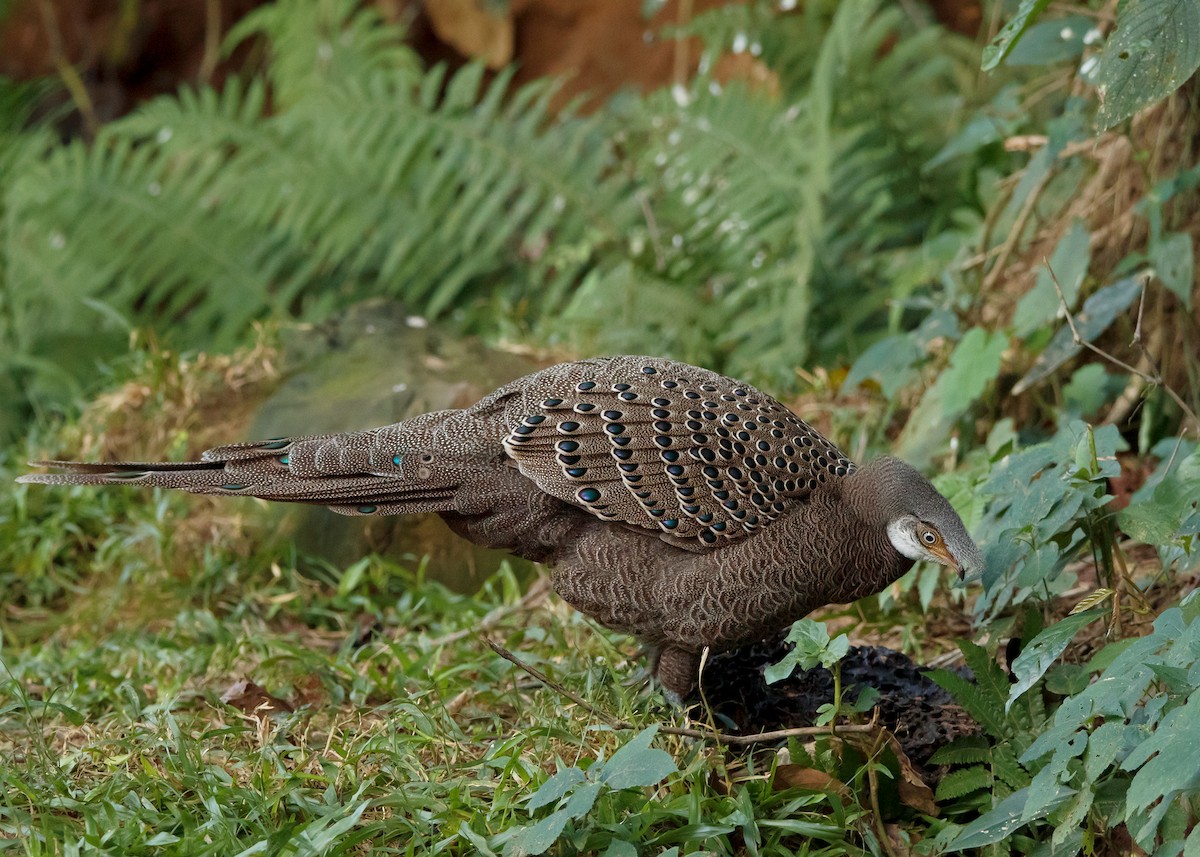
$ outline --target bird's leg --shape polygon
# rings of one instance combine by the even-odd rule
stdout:
[[[659,651],[657,659],[653,666],[654,674],[668,699],[674,704],[682,706],[683,701],[687,699],[696,687],[700,665],[700,657],[698,653],[667,645]]]

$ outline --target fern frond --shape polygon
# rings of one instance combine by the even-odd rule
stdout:
[[[986,762],[990,760],[991,756],[990,747],[986,739],[981,736],[971,735],[957,737],[950,743],[936,750],[930,758],[930,763],[939,765],[946,764],[966,764]]]
[[[1031,777],[1028,771],[1021,765],[1011,747],[1007,744],[998,744],[992,748],[992,769],[996,778],[1002,781],[1013,790],[1023,788],[1029,785],[1031,781]]]
[[[950,772],[940,781],[937,787],[935,796],[938,801],[954,800],[988,788],[993,784],[993,776],[987,768],[982,766],[976,766]]]
[[[932,680],[951,694],[954,698],[993,738],[1000,739],[1007,737],[1008,730],[1003,713],[1003,704],[997,707],[991,695],[956,673],[938,668],[924,673]]]

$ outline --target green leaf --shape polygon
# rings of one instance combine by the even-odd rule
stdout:
[[[976,766],[949,772],[938,784],[935,796],[937,801],[954,800],[986,788],[990,788],[993,783],[993,776],[989,770],[981,766]]]
[[[1090,233],[1080,220],[1076,220],[1057,245],[1046,265],[1040,267],[1035,285],[1019,301],[1013,319],[1014,332],[1022,338],[1042,327],[1053,323],[1058,316],[1062,302],[1055,287],[1056,278],[1068,311],[1073,311],[1090,262]]]
[[[1076,793],[1074,789],[1059,786],[1050,800],[1037,809],[1024,823],[1022,819],[1028,798],[1028,789],[1022,789],[1010,795],[988,812],[963,828],[946,849],[951,852],[982,847],[1005,839],[1026,823],[1043,818]]]
[[[1157,546],[1167,544],[1182,535],[1194,534],[1185,530],[1184,524],[1193,517],[1200,504],[1200,453],[1194,452],[1178,463],[1175,468],[1157,483],[1149,500],[1141,499],[1136,494],[1133,502],[1117,514],[1117,522],[1124,532],[1143,543]]]
[[[535,824],[518,829],[513,837],[506,843],[503,854],[507,857],[529,857],[542,854],[551,847],[561,834],[566,824],[572,818],[566,810],[558,810]]]
[[[906,424],[898,443],[899,455],[917,466],[924,464],[943,443],[952,426],[982,394],[998,375],[1002,353],[1007,345],[1007,336],[1001,332],[987,331],[982,328],[971,328],[959,342],[951,355],[949,365],[943,370],[934,384],[928,389]]]
[[[934,682],[950,693],[959,704],[994,738],[1005,738],[1008,732],[1005,719],[1000,706],[987,694],[955,672],[941,669],[926,672]]]
[[[577,767],[566,767],[558,771],[544,782],[527,800],[527,808],[531,811],[558,801],[573,787],[585,781],[585,773]]]
[[[764,678],[768,684],[773,684],[789,676],[797,666],[804,670],[809,670],[821,665],[830,669],[845,656],[849,648],[849,638],[843,634],[832,641],[824,624],[810,619],[801,619],[793,624],[785,641],[795,645],[778,663],[770,665],[764,670]]]
[[[1192,296],[1194,281],[1194,262],[1192,238],[1186,233],[1173,233],[1152,244],[1150,256],[1159,279],[1168,290],[1175,294],[1189,311],[1192,307]]]
[[[1085,301],[1082,311],[1073,317],[1082,341],[1091,342],[1107,329],[1121,312],[1125,311],[1141,293],[1142,281],[1140,277],[1130,277],[1108,285],[1098,290]],[[1073,332],[1068,324],[1064,324],[1039,356],[1034,365],[1013,388],[1013,394],[1017,395],[1048,376],[1082,349],[1082,344],[1075,344]]]
[[[607,849],[602,853],[601,857],[638,857],[638,851],[635,845],[627,841],[614,839],[610,843]]]
[[[1070,616],[1051,626],[1036,636],[1012,662],[1011,668],[1016,681],[1011,687],[1005,709],[1010,709],[1013,702],[1033,686],[1059,657],[1079,630],[1104,614],[1100,609]]]
[[[930,758],[930,763],[935,765],[981,763],[989,760],[991,754],[988,743],[982,736],[974,735],[956,737],[950,744],[938,748]]]
[[[1138,770],[1127,793],[1126,819],[1146,810],[1157,801],[1162,801],[1150,817],[1150,823],[1156,824],[1166,806],[1181,794],[1192,796],[1200,793],[1200,766],[1196,762],[1196,748],[1200,746],[1200,693],[1193,693],[1185,705],[1175,709],[1166,716],[1151,736],[1132,749],[1122,764],[1124,770]],[[1138,831],[1130,829],[1138,841],[1144,841],[1145,829]]]
[[[1049,4],[1049,0],[1023,0],[1016,13],[999,32],[988,46],[983,51],[981,67],[983,71],[991,71],[997,67],[1013,49],[1022,36],[1035,21]]]
[[[880,694],[876,688],[868,686],[861,687],[852,707],[855,712],[863,713],[870,710],[879,702]]]
[[[1131,116],[1138,110],[1170,94],[1184,83],[1200,66],[1200,5],[1193,0],[1128,0],[1119,6],[1116,30],[1104,47],[1098,61],[1096,80],[1100,92],[1101,106],[1096,123],[1099,130],[1104,130]]]
[[[656,785],[664,778],[677,771],[674,760],[666,751],[649,746],[659,727],[651,726],[641,732],[618,750],[603,764],[598,777],[599,781],[613,789]]]
[[[1057,19],[1038,23],[1028,29],[1006,58],[1006,66],[1045,65],[1074,59],[1082,53],[1087,35],[1096,27],[1093,20],[1083,15],[1072,15]]]
[[[923,352],[909,333],[885,338],[867,348],[855,361],[841,386],[842,391],[852,390],[868,379],[873,379],[879,384],[884,397],[890,400],[917,375],[916,365],[923,358]]]

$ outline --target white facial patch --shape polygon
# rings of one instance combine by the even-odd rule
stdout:
[[[889,540],[894,548],[902,555],[909,559],[917,561],[930,559],[930,554],[920,543],[912,526],[913,518],[909,517],[902,517],[889,522],[886,530]]]

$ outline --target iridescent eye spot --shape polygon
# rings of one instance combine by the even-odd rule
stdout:
[[[577,492],[577,497],[585,503],[591,503],[597,501],[600,497],[600,491],[595,488],[589,487],[581,489]]]
[[[392,457],[392,463],[396,466],[400,466],[402,462],[402,456],[398,454]]]
[[[576,387],[577,391],[585,392],[594,389],[597,385],[595,381],[588,380],[579,383]]]
[[[374,505],[365,505],[357,507],[357,511],[361,514],[368,515],[375,513],[377,511],[378,507]]]
[[[288,465],[290,461],[289,456],[283,455],[278,458],[279,463],[283,465]]]
[[[535,414],[533,415],[527,415],[523,421],[526,425],[537,425],[541,423],[545,420],[545,416],[540,414]]]

